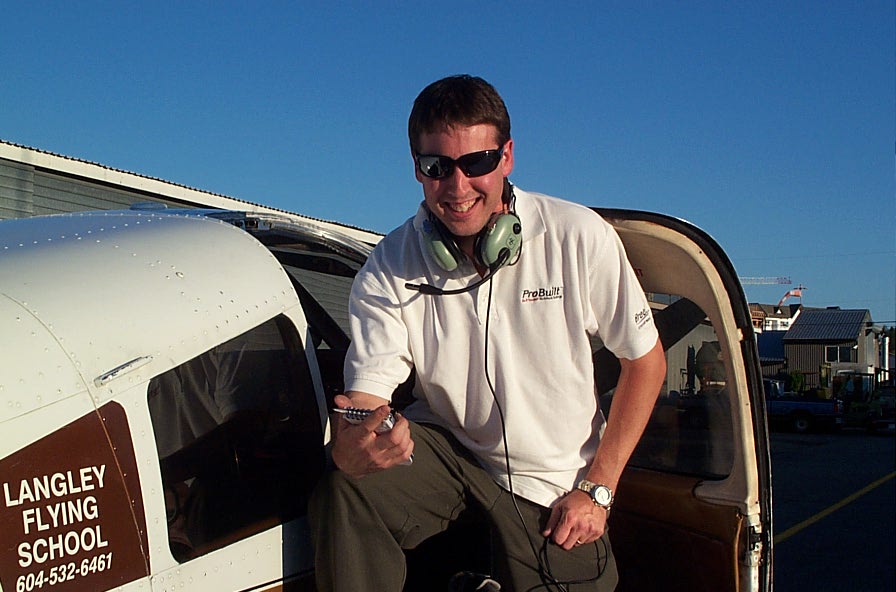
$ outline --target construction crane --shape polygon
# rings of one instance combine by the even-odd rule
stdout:
[[[785,284],[792,284],[790,277],[784,277],[780,276],[778,277],[740,277],[739,279],[742,285],[762,285]]]

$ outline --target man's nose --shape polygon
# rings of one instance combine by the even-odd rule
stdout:
[[[470,187],[469,179],[460,168],[461,167],[455,165],[450,175],[443,179],[443,182],[447,187],[455,192],[460,193]]]

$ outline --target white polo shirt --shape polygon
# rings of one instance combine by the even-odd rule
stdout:
[[[606,221],[584,206],[515,188],[515,210],[522,223],[523,247],[517,262],[498,271],[492,280],[464,294],[438,296],[422,294],[405,287],[405,283],[426,283],[446,289],[462,288],[480,279],[471,263],[465,262],[452,272],[446,272],[431,258],[419,229],[427,214],[423,208],[379,243],[354,281],[350,303],[352,342],[345,363],[345,388],[388,398],[414,367],[416,371],[415,402],[403,412],[411,420],[438,424],[451,430],[503,487],[508,487],[500,416],[493,397],[499,401],[504,414],[514,493],[546,507],[572,488],[591,463],[604,423],[595,390],[590,335],[597,335],[618,358],[636,359],[649,352],[658,339],[650,308],[615,231]]]

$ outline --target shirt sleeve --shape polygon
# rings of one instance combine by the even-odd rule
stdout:
[[[375,260],[371,259],[359,273],[353,284],[349,302],[349,317],[352,340],[345,359],[344,374],[346,391],[356,390],[390,400],[394,391],[409,375],[412,367],[411,356],[409,351],[407,329],[402,317],[402,308],[393,290],[378,279],[380,272]]]
[[[590,269],[591,279],[591,307],[598,324],[598,333],[605,346],[619,358],[637,359],[648,353],[654,346],[658,337],[649,303],[628,259],[623,245],[617,233],[607,222],[602,220],[608,229]]]

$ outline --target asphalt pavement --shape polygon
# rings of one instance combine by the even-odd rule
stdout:
[[[896,438],[893,434],[873,435],[857,430],[841,430],[840,432],[799,435],[773,432],[771,440],[774,526],[775,531],[774,590],[778,592],[827,591],[874,592],[896,590],[896,448]]]

